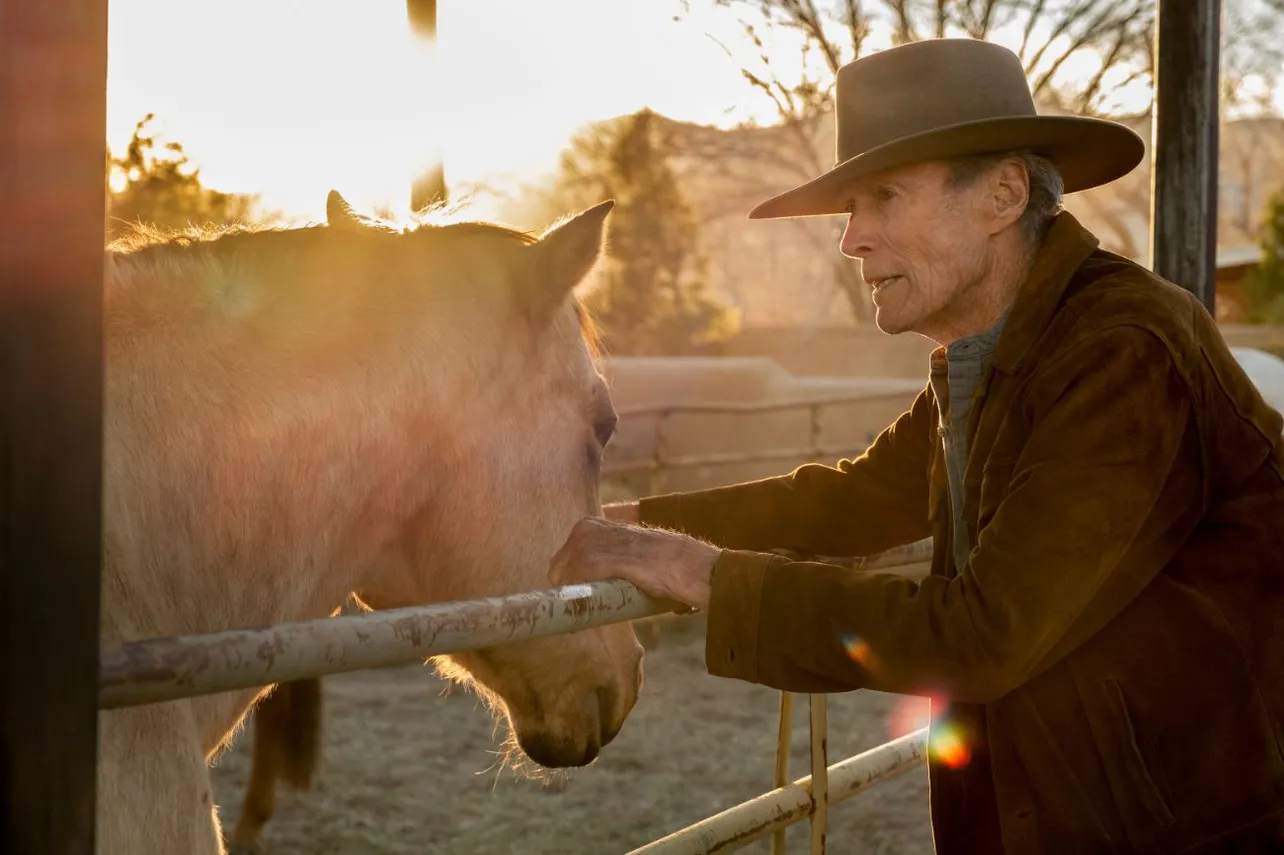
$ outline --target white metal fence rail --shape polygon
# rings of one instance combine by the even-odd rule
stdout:
[[[619,409],[620,422],[649,417],[653,419],[653,445],[651,454],[632,460],[608,462],[603,468],[603,475],[616,475],[643,472],[651,472],[649,494],[656,495],[664,492],[667,472],[678,469],[766,462],[831,459],[863,452],[865,445],[847,442],[824,446],[821,414],[825,408],[839,405],[907,400],[906,390],[897,391],[854,393],[803,400],[742,404],[673,403]],[[668,430],[672,417],[679,414],[703,415],[753,415],[802,410],[809,412],[809,437],[806,446],[757,451],[678,456],[670,456]]]
[[[99,709],[109,709],[148,704],[370,668],[409,664],[435,656],[672,613],[675,604],[653,599],[628,582],[613,580],[485,598],[193,636],[149,639],[103,648],[100,658]],[[730,852],[772,834],[774,853],[784,852],[785,828],[806,818],[811,822],[811,853],[825,852],[828,807],[923,763],[926,749],[926,728],[832,765],[828,765],[826,695],[809,695],[811,775],[787,782],[794,696],[782,692],[773,790],[633,851],[630,855]],[[862,449],[830,449],[820,445],[820,412],[825,406],[905,396],[903,392],[755,405],[675,404],[621,411],[622,417],[657,416],[656,446],[650,459],[618,465],[607,472],[651,471],[653,492],[660,492],[667,468],[768,460],[815,460]],[[667,418],[678,412],[754,414],[803,408],[811,412],[810,444],[805,448],[665,459]],[[929,560],[932,545],[929,539],[872,556],[826,559],[861,569],[903,566]]]

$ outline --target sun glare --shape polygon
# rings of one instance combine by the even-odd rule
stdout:
[[[698,28],[673,22],[678,0],[636,4],[590,0],[554,0],[536,5],[497,0],[443,0],[438,7],[440,46],[436,60],[409,31],[404,0],[325,0],[263,3],[258,0],[112,0],[109,24],[108,142],[117,152],[125,145],[136,122],[151,111],[157,115],[152,127],[165,139],[181,142],[210,185],[226,191],[260,193],[266,207],[302,217],[321,216],[327,189],[337,188],[356,205],[406,211],[411,179],[443,156],[450,184],[466,191],[495,177],[528,180],[551,171],[571,134],[586,122],[629,112],[647,105],[678,118],[711,122],[745,93],[737,71]]]
[[[156,128],[165,138],[183,143],[211,186],[238,192],[263,192],[266,201],[305,214],[323,211],[325,190],[334,185],[356,204],[404,209],[409,178],[437,157],[433,99],[424,95],[439,88],[430,55],[415,43],[407,25],[404,2],[267,3],[231,0],[219,4],[149,0],[116,0],[111,6],[109,46],[108,138],[115,151],[124,145],[136,122],[149,111],[157,114]]]

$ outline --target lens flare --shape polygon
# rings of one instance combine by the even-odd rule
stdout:
[[[895,739],[920,730],[930,725],[929,701],[925,698],[913,696],[904,696],[897,698],[887,717],[889,738]]]
[[[929,751],[939,762],[948,767],[958,769],[967,765],[971,757],[971,751],[964,737],[955,725],[949,724],[944,724],[939,726],[933,726],[929,733]]]
[[[877,658],[869,644],[855,635],[850,634],[843,637],[842,642],[845,650],[850,658],[872,673],[876,671],[879,663]]]
[[[898,738],[928,727],[928,752],[939,763],[951,768],[962,768],[970,762],[972,752],[963,728],[948,719],[949,701],[943,694],[933,693],[926,697],[906,696],[899,699],[888,714],[888,725],[892,738]],[[870,644],[855,634],[846,634],[842,639],[844,650],[850,658],[872,673],[878,669],[879,661]]]

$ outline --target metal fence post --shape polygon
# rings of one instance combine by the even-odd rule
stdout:
[[[822,405],[818,403],[813,403],[808,406],[809,414],[809,445],[811,460],[814,462],[819,460],[821,456],[821,438],[822,428],[820,419]]]
[[[665,467],[667,456],[667,429],[670,410],[661,410],[656,415],[653,462],[649,489],[652,496],[660,495],[665,492],[667,480]]]
[[[788,773],[792,731],[794,694],[783,690],[780,694],[780,708],[778,734],[773,781],[773,789],[780,789],[789,783]],[[771,855],[783,855],[786,851],[786,837],[787,827],[782,827],[773,833],[771,848]]]
[[[811,793],[814,805],[811,821],[811,855],[824,855],[826,850],[827,812],[829,800],[827,734],[827,694],[809,694],[810,716],[811,764]]]

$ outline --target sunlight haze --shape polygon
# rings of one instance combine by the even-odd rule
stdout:
[[[699,29],[671,21],[680,6],[671,0],[631,3],[614,0],[562,0],[533,4],[496,0],[444,0],[439,8],[441,91],[432,92],[433,69],[408,32],[404,0],[306,2],[227,0],[223,3],[116,0],[110,6],[108,141],[115,151],[127,143],[135,123],[148,112],[157,113],[156,130],[184,145],[209,185],[228,191],[261,193],[265,205],[301,216],[321,216],[327,189],[338,186],[353,203],[405,209],[410,177],[433,159],[434,145],[444,152],[450,184],[506,175],[533,176],[551,169],[570,134],[582,123],[649,107],[676,118],[717,124],[737,100],[749,100],[737,69]]]
[[[546,0],[537,4],[505,0],[442,0],[439,5],[440,54],[434,62],[410,36],[404,0],[169,0],[112,0],[109,19],[108,144],[121,151],[139,118],[154,111],[154,128],[164,140],[182,143],[208,185],[224,191],[259,193],[264,207],[293,217],[320,218],[328,189],[338,188],[356,205],[406,211],[411,179],[443,153],[452,194],[467,193],[478,183],[501,187],[547,174],[574,130],[591,121],[626,114],[647,106],[674,119],[724,126],[749,119],[770,124],[775,114],[768,100],[745,84],[739,66],[756,67],[757,53],[731,15],[698,2],[681,23],[673,19],[685,10],[680,0]],[[1148,93],[1143,86],[1111,90],[1111,102],[1124,112],[1144,109]],[[797,42],[768,44],[774,63],[786,72],[800,68]],[[1058,78],[1091,75],[1092,57],[1075,56],[1061,68]],[[875,51],[890,45],[890,30],[876,22],[866,45]],[[1020,42],[1019,26],[992,37],[1014,49]]]

